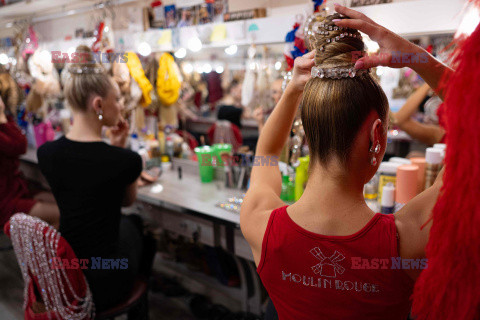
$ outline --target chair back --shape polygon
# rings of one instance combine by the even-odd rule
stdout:
[[[86,320],[94,319],[95,315],[93,299],[88,284],[82,271],[79,267],[77,258],[73,250],[64,238],[54,228],[38,218],[21,213],[17,213],[11,217],[10,221],[4,226],[5,234],[11,238],[14,249],[22,274],[25,283],[24,298],[25,320],[32,320],[56,319]]]

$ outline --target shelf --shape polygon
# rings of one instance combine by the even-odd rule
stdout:
[[[279,16],[228,22],[222,23],[215,23],[170,29],[153,29],[143,32],[133,32],[126,30],[115,30],[115,48],[122,50],[136,50],[141,42],[147,42],[151,47],[153,51],[175,51],[180,48],[188,48],[188,42],[191,38],[198,37],[202,42],[202,48],[224,48],[234,44],[239,46],[243,45],[258,44],[268,44],[283,43],[285,36],[291,29],[295,20],[295,15]],[[219,41],[210,41],[210,36],[214,30],[219,28],[225,28],[226,32],[226,39]],[[160,41],[163,43],[158,43],[159,39],[171,39],[171,41]]]

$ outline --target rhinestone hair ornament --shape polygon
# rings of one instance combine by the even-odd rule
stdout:
[[[60,319],[78,320],[91,319],[95,319],[95,309],[90,289],[86,281],[86,292],[85,297],[79,297],[75,291],[64,269],[62,268],[53,268],[51,263],[53,259],[58,257],[57,253],[59,241],[61,236],[54,228],[38,218],[21,213],[13,215],[10,221],[10,232],[11,238],[17,259],[21,270],[25,285],[24,290],[24,310],[28,299],[28,289],[29,285],[32,280],[30,275],[36,277],[40,286],[39,291],[47,312],[48,318],[51,319],[52,313]],[[67,290],[76,301],[76,304],[72,304],[66,293]]]
[[[317,12],[308,17],[305,23],[304,30],[304,35],[305,39],[304,39],[306,46],[309,48],[310,52],[313,48],[314,40],[314,36],[315,34],[313,26],[316,25],[324,20],[327,15],[327,10],[323,10],[319,12]]]
[[[324,43],[317,49],[321,52],[325,51],[325,45],[328,44],[341,41],[349,38],[362,40],[362,37],[358,31],[353,29],[333,25],[325,19],[321,22],[318,22],[311,25],[311,30],[309,34],[316,34],[324,37]],[[360,75],[369,73],[369,69],[356,70],[353,65],[349,67],[321,68],[315,65],[311,70],[311,76],[323,79],[324,78],[332,79],[353,78]],[[337,32],[342,32],[333,37],[328,37],[333,33],[339,33]],[[341,14],[340,17],[344,17]],[[364,52],[361,53],[363,56]]]
[[[367,69],[356,70],[355,67],[347,68],[321,68],[314,66],[311,70],[311,77],[324,78],[334,79],[349,78],[353,78],[356,76],[369,73],[369,70]]]
[[[105,70],[103,67],[99,66],[92,67],[86,66],[82,66],[84,67],[71,67],[68,69],[71,74],[78,74],[76,75],[85,74],[100,74],[105,72]]]

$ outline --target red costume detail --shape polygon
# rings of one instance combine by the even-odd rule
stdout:
[[[480,267],[480,202],[478,198],[480,191],[480,132],[477,127],[480,120],[480,91],[478,87],[480,76],[480,24],[470,37],[461,42],[454,56],[454,64],[456,71],[448,80],[448,86],[442,84],[446,90],[444,110],[448,134],[446,138],[447,147],[445,163],[446,165],[442,192],[433,211],[433,223],[427,248],[428,267],[421,275],[416,284],[414,293],[413,312],[417,320],[430,319],[480,319]]]

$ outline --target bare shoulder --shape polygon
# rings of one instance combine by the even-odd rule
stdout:
[[[249,190],[246,195],[242,204],[240,216],[240,226],[243,234],[250,246],[257,266],[260,260],[263,239],[270,218],[271,212],[275,209],[285,205],[274,192],[268,189],[266,190],[260,190]]]
[[[432,223],[432,212],[438,197],[440,190],[440,184],[434,184],[434,185],[418,195],[403,207],[400,211],[395,214],[395,223],[400,238],[399,247],[399,253],[402,258],[423,258],[425,255],[425,248],[427,243],[430,230]]]

